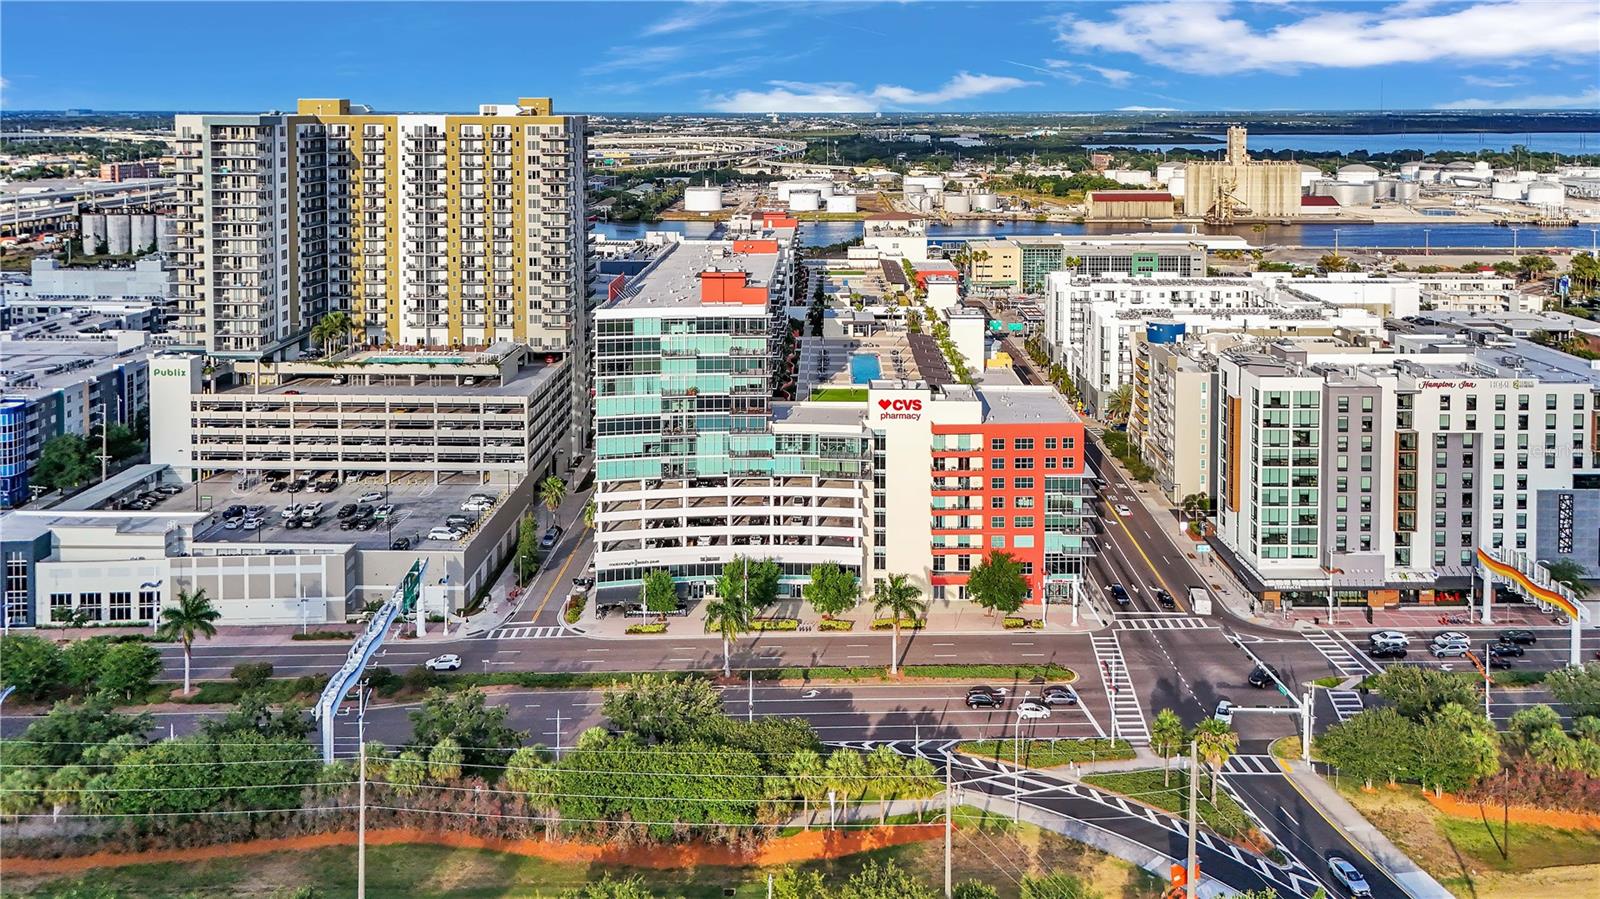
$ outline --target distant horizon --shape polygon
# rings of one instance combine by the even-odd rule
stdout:
[[[969,118],[992,116],[1037,117],[1084,117],[1095,116],[1137,119],[1161,118],[1231,117],[1241,121],[1273,115],[1334,116],[1392,116],[1454,118],[1466,116],[1552,118],[1566,120],[1589,118],[1600,128],[1600,109],[1496,108],[1472,109],[1311,109],[1307,108],[1261,109],[1250,111],[1218,109],[1170,110],[927,110],[884,112],[813,112],[774,110],[767,112],[729,112],[689,109],[637,110],[581,110],[556,108],[557,114],[619,117],[691,116],[736,119],[759,119],[773,115],[812,118],[834,118],[884,121],[942,116]],[[289,111],[283,104],[250,109],[238,108],[113,108],[81,107],[0,109],[0,116],[92,114],[115,115],[176,115],[180,114],[251,115]],[[361,103],[385,114],[418,115],[458,113],[464,108],[408,109],[387,108],[365,103],[355,97],[343,97],[354,103]],[[327,97],[327,93],[308,96]]]
[[[1600,31],[1600,6],[1590,0],[1326,0],[1317,3],[1072,0],[1065,2],[521,2],[129,2],[8,4],[0,41],[4,106],[34,110],[164,111],[173,108],[260,111],[306,96],[346,96],[378,108],[456,109],[532,95],[553,97],[556,109],[600,114],[910,114],[973,113],[993,105],[1038,114],[1397,110],[1600,110],[1594,38]]]

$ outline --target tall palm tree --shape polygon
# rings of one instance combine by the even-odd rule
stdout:
[[[567,483],[561,478],[553,474],[548,476],[539,483],[538,496],[540,503],[552,514],[552,524],[554,523],[555,515],[566,495],[567,489]]]
[[[742,595],[718,596],[706,603],[706,621],[708,626],[719,634],[722,640],[724,660],[723,671],[725,677],[731,676],[731,646],[739,635],[750,628],[751,609]]]
[[[1217,783],[1222,768],[1226,762],[1238,749],[1238,736],[1228,724],[1213,718],[1198,723],[1194,730],[1194,737],[1198,753],[1212,769],[1211,802],[1216,805]],[[1191,776],[1196,776],[1198,772],[1191,772]]]
[[[898,639],[903,618],[917,619],[925,615],[927,603],[921,599],[921,590],[909,582],[906,575],[892,573],[876,591],[873,598],[874,615],[887,615],[892,618],[892,648],[890,674],[897,675],[898,655]]]
[[[793,792],[802,798],[803,806],[804,827],[808,830],[810,826],[809,805],[812,800],[820,801],[825,795],[828,788],[825,764],[817,752],[810,749],[802,749],[795,752],[785,769],[785,775]]]
[[[220,618],[220,613],[214,606],[202,587],[192,593],[185,589],[179,591],[176,603],[163,609],[156,636],[161,640],[182,642],[184,665],[183,692],[187,696],[191,691],[190,675],[192,645],[197,637],[214,637],[217,632],[214,622]]]
[[[585,526],[592,530],[595,526],[597,511],[597,506],[594,500],[590,499],[585,505],[582,511],[582,521]]]

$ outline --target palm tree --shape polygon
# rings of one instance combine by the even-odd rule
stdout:
[[[883,583],[875,593],[873,599],[875,615],[887,615],[892,618],[892,648],[890,674],[896,675],[898,660],[898,641],[902,618],[920,619],[926,612],[926,602],[922,600],[920,589],[909,583],[906,575],[892,574]]]
[[[540,482],[538,490],[539,501],[552,514],[552,524],[554,521],[555,515],[566,495],[567,485],[563,479],[553,474],[548,476]]]
[[[750,628],[751,610],[743,595],[734,595],[719,595],[706,603],[706,620],[708,627],[717,632],[722,638],[724,660],[723,671],[725,677],[731,676],[731,646],[739,635]]]
[[[156,638],[168,642],[181,642],[183,649],[184,667],[183,694],[188,695],[191,691],[190,687],[191,651],[194,640],[199,636],[214,637],[217,632],[214,622],[220,617],[220,613],[212,604],[202,587],[192,593],[185,589],[179,591],[176,603],[163,609]]]
[[[828,787],[824,762],[816,751],[809,749],[802,749],[795,752],[785,769],[785,775],[793,792],[802,798],[803,807],[804,827],[810,829],[809,804],[812,800],[819,800],[825,796]]]
[[[1560,559],[1555,561],[1542,563],[1546,569],[1551,580],[1570,589],[1576,597],[1583,598],[1589,591],[1589,587],[1584,581],[1585,569],[1581,564],[1570,559]]]
[[[1197,725],[1194,731],[1194,738],[1198,753],[1212,769],[1211,802],[1216,805],[1217,784],[1221,769],[1238,748],[1238,736],[1228,724],[1214,718],[1209,718]],[[1198,772],[1191,772],[1191,776],[1195,776]]]
[[[597,507],[595,502],[592,499],[584,505],[582,512],[582,522],[587,528],[592,530],[595,526]]]
[[[1185,736],[1185,729],[1180,717],[1170,708],[1160,710],[1154,719],[1150,729],[1151,747],[1164,761],[1164,786],[1170,784],[1171,759],[1180,753]]]

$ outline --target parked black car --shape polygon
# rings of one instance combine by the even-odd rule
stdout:
[[[355,514],[357,510],[357,506],[352,503],[346,503],[339,508],[336,513],[336,517],[341,520],[346,519]]]

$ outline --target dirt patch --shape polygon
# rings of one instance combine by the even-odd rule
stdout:
[[[564,863],[612,865],[645,869],[672,869],[705,866],[747,867],[780,865],[834,858],[943,837],[942,823],[847,831],[814,830],[777,838],[750,852],[721,845],[699,844],[641,847],[545,841],[535,839],[509,840],[399,828],[367,832],[368,846],[423,844],[492,851]],[[8,857],[7,872],[17,876],[47,876],[76,874],[99,868],[162,863],[184,863],[354,845],[357,836],[351,831],[297,837],[133,853],[104,852],[69,858],[36,859]]]
[[[1600,830],[1600,815],[1516,806],[1505,809],[1491,805],[1482,805],[1460,799],[1450,794],[1435,796],[1430,793],[1424,793],[1424,798],[1442,813],[1456,817],[1476,820],[1485,815],[1496,820],[1506,817],[1513,823],[1534,825],[1563,829],[1577,829]]]

